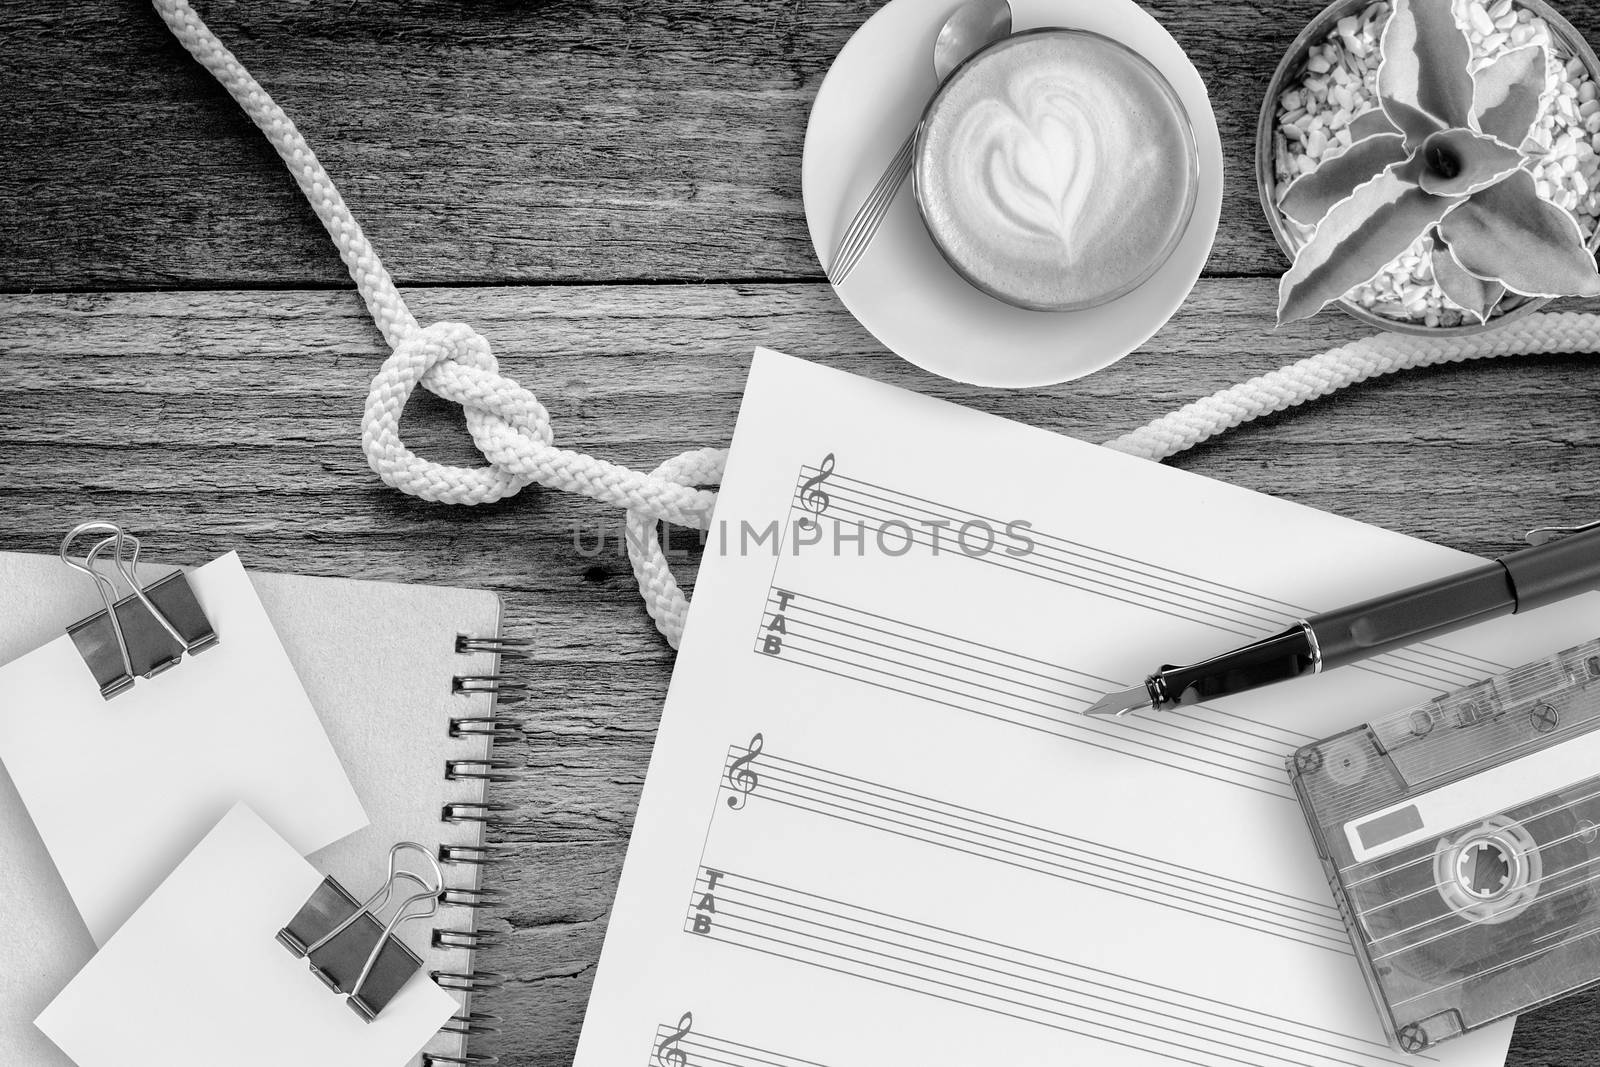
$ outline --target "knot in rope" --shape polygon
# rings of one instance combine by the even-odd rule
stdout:
[[[397,345],[372,382],[362,423],[362,443],[370,466],[386,485],[426,499],[457,504],[490,503],[514,494],[534,480],[526,467],[554,446],[548,412],[532,392],[500,374],[488,340],[466,324],[442,322],[412,332]],[[409,397],[418,385],[464,408],[467,427],[476,447],[490,461],[487,467],[469,468],[443,465],[423,459],[405,445],[398,424]]]
[[[726,450],[699,448],[668,461],[649,475],[556,446],[548,411],[532,392],[500,373],[488,340],[465,323],[441,322],[406,332],[373,380],[362,422],[362,443],[370,466],[385,484],[422,499],[457,504],[489,503],[515,494],[531,482],[582,494],[627,509],[627,545],[633,571],[658,630],[677,647],[688,603],[669,567],[655,527],[662,520],[697,529],[709,529],[716,493],[696,487],[720,481]],[[418,385],[463,408],[469,433],[489,465],[472,468],[440,464],[418,455],[405,444],[398,425],[407,402]]]

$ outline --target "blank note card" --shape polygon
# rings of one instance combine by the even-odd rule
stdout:
[[[61,637],[0,669],[0,755],[94,940],[101,945],[236,802],[245,800],[277,829],[294,849],[305,855],[367,825],[366,816],[236,554],[229,554],[189,574],[190,584],[219,637],[217,645],[106,701],[70,637]]]
[[[229,812],[39,1017],[36,1024],[81,1067],[216,1067],[282,1067],[287,1064],[336,1064],[340,1067],[398,1067],[414,1056],[456,1010],[456,1000],[419,972],[369,1024],[312,975],[305,960],[296,958],[274,938],[321,882],[322,876],[256,814],[242,803]],[[366,883],[345,887],[362,899],[374,888]],[[387,874],[382,863],[371,872],[375,884]]]

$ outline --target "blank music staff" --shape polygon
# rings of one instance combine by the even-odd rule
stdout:
[[[689,896],[683,928],[689,934],[931,998],[1083,1036],[1199,1067],[1279,1067],[1288,1061],[1303,1067],[1404,1067],[1419,1057],[1390,1051],[1385,1045],[1049,955],[760,879],[730,869],[702,867]]]
[[[729,747],[722,780],[727,800],[716,807],[738,810],[752,800],[773,804],[1134,899],[1192,915],[1352,956],[1344,925],[1332,903],[1318,903],[1086,838],[1032,825],[776,755],[762,745],[759,733],[750,744]]]
[[[647,1067],[826,1067],[815,1061],[797,1058],[780,1052],[698,1031],[692,1012],[684,1012],[676,1022],[658,1024]]]
[[[1026,534],[1035,544],[1025,555],[1012,555],[1001,549],[968,556],[955,543],[955,533],[968,523],[980,523],[991,530],[1005,530],[1008,521],[927,499],[839,473],[831,455],[820,465],[801,468],[793,502],[813,522],[822,515],[842,524],[864,523],[870,530],[905,526],[912,544],[933,551],[935,538],[940,539],[940,555],[978,565],[999,567],[1062,586],[1206,625],[1231,638],[1252,639],[1283,629],[1313,613],[1310,609],[1205,579],[1030,527]],[[1371,659],[1354,667],[1437,692],[1455,689],[1506,669],[1506,665],[1427,642]]]
[[[1024,656],[966,637],[786,589],[772,589],[755,638],[754,651],[915,698],[1292,801],[1294,795],[1284,773],[1284,761],[1312,736],[1210,707],[1206,717],[1167,714],[1106,721],[1077,714],[1116,683],[1051,662]]]

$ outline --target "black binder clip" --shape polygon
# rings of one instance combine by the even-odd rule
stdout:
[[[88,522],[75,527],[62,542],[60,555],[64,563],[91,576],[105,608],[67,629],[93,675],[105,700],[133,686],[136,676],[148,679],[176,665],[185,653],[197,654],[217,643],[217,636],[182,572],[175,572],[144,586],[135,575],[141,546],[138,538],[109,522]],[[116,583],[97,569],[99,556],[111,547],[113,566],[131,592],[118,600]],[[68,556],[73,541],[87,534],[105,535],[80,562]]]
[[[422,965],[420,957],[393,934],[400,922],[433,915],[443,888],[442,871],[427,849],[413,842],[402,842],[391,848],[387,880],[372,896],[360,904],[336,879],[327,876],[276,939],[298,958],[308,958],[311,972],[335,994],[347,995],[347,1003],[363,1020],[371,1023]],[[377,917],[401,881],[413,882],[422,889],[403,900],[386,924]],[[432,881],[398,867],[399,853],[411,849],[425,858],[433,876]],[[427,911],[407,911],[420,900],[429,902]]]

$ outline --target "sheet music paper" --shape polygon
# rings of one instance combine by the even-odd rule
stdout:
[[[0,757],[97,945],[103,943],[236,801],[248,801],[277,827],[296,850],[308,854],[366,825],[366,816],[236,554],[230,553],[191,573],[190,584],[218,635],[218,644],[109,700],[103,698],[71,638],[63,635],[0,669]]]
[[[366,1023],[274,938],[321,882],[323,877],[247,805],[233,808],[37,1019],[38,1025],[81,1067],[215,1067],[282,1067],[287,1064],[337,1064],[341,1067],[397,1067],[412,1057],[455,1011],[456,1000],[419,972],[372,1022]],[[363,900],[371,886],[345,886]],[[372,872],[374,886],[386,873],[381,865]]]
[[[1388,1048],[1285,775],[1284,760],[1296,746],[1591,636],[1600,629],[1595,595],[1332,672],[1184,712],[1105,722],[1077,714],[1106,690],[1135,683],[1159,662],[1201,659],[1325,609],[1477,565],[1474,557],[774,354],[757,353],[579,1045],[576,1067],[834,1067],[1094,1064],[1098,1067],[1381,1067],[1419,1062]],[[1500,1065],[1512,1029],[1505,1023],[1443,1046],[1422,1059],[1458,1067]]]

